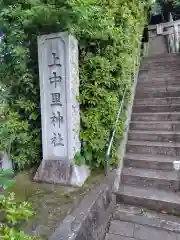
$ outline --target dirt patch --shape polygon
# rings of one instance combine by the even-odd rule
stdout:
[[[82,188],[65,187],[57,185],[40,183],[33,182],[29,173],[25,172],[19,174],[15,177],[16,183],[14,186],[10,187],[8,191],[15,192],[17,201],[21,202],[23,201],[27,201],[31,203],[36,213],[35,217],[28,221],[29,222],[22,227],[24,231],[31,235],[38,236],[42,239],[47,239],[59,225],[60,221],[67,215],[79,204],[80,200],[92,190],[95,186],[99,185],[104,177],[104,173],[101,171],[93,172]]]

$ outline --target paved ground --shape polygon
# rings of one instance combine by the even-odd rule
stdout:
[[[137,224],[127,222],[117,221],[112,221],[111,226],[109,232],[106,237],[106,240],[153,240],[179,240],[180,238],[180,234],[175,233],[173,232],[169,232],[165,230],[154,228]]]
[[[118,206],[115,216],[110,225],[109,231],[106,236],[106,240],[180,240],[180,218],[174,216],[170,216],[165,214],[160,214],[137,207],[125,205],[122,204]]]

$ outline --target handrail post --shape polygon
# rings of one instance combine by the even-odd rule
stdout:
[[[109,176],[110,166],[110,153],[107,153],[106,156],[106,176]]]
[[[174,37],[175,51],[177,54],[179,51],[179,37],[178,34],[179,36],[178,31],[178,25],[176,24],[174,24]]]
[[[171,32],[168,36],[168,49],[169,53],[175,53],[175,43],[174,40],[175,42],[175,37],[174,32],[172,35]],[[173,22],[173,18],[171,13],[169,13],[169,22]],[[174,31],[174,26],[173,29]]]

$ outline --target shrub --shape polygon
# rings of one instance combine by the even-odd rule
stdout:
[[[20,114],[17,112],[13,112],[13,109],[5,107],[3,108],[2,106],[3,119],[1,120],[0,131],[0,146],[2,150],[6,150],[9,156],[10,155],[13,160],[15,169],[16,168],[21,169],[25,167],[29,166],[34,163],[36,158],[37,158],[40,144],[39,133],[39,129],[36,129],[31,132],[31,127],[29,122],[28,119],[22,119]],[[20,109],[22,108],[22,104],[19,108]],[[32,159],[31,162],[28,160]]]
[[[31,205],[26,202],[20,203],[20,204],[16,202],[14,193],[12,193],[7,196],[5,195],[1,192],[0,197],[0,227],[0,238],[3,238],[3,240],[18,240],[35,240],[36,238],[28,236],[22,231],[19,228],[21,223],[28,220],[32,215],[33,217],[33,213]],[[10,180],[5,176],[8,174],[12,174],[11,171],[0,170],[0,185],[4,188],[2,189],[7,189],[10,185],[15,183],[15,181],[14,180]]]
[[[91,165],[94,168],[104,167],[105,163],[105,153],[107,146],[110,128],[112,129],[123,93],[125,84],[128,87],[127,98],[130,94],[130,89],[132,82],[132,68],[134,60],[141,38],[142,29],[146,19],[148,1],[138,0],[131,1],[125,0],[57,0],[55,5],[54,0],[27,0],[25,1],[5,0],[1,2],[1,11],[0,15],[1,23],[1,28],[4,34],[4,38],[1,44],[2,65],[0,71],[0,78],[2,82],[8,90],[8,110],[11,115],[7,115],[0,132],[0,138],[4,139],[4,134],[8,134],[10,139],[14,132],[16,137],[11,142],[11,155],[18,164],[19,168],[22,168],[41,159],[40,152],[40,126],[39,95],[37,52],[37,35],[60,31],[68,31],[75,35],[79,41],[80,90],[81,124],[81,133],[82,149],[81,153]],[[121,119],[118,125],[118,135],[122,135],[124,119]],[[115,150],[119,141],[117,138],[114,145],[112,162],[115,161]],[[8,146],[7,141],[3,144],[1,141],[1,147],[4,148]],[[16,127],[11,123],[16,122]]]

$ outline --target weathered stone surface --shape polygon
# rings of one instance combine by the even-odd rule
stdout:
[[[143,169],[134,167],[130,167],[128,168],[124,168],[122,172],[121,180],[122,184],[126,184],[134,186],[141,186],[155,188],[162,190],[175,191],[179,190],[179,177],[177,172],[172,171],[158,170],[154,171],[154,169]]]
[[[87,178],[89,174],[87,166],[82,177],[79,170],[71,165],[76,153],[80,151],[80,141],[79,137],[80,131],[80,122],[79,103],[77,99],[79,95],[78,48],[78,43],[76,39],[67,32],[62,32],[60,33],[56,33],[40,36],[38,40],[39,69],[40,83],[41,105],[42,133],[43,159],[41,164],[34,179],[38,181],[43,181],[81,186]]]
[[[151,239],[158,240],[176,240],[176,236],[177,236],[175,233],[162,230],[157,229],[155,228],[151,228],[149,227],[136,224],[135,223],[134,231],[134,235],[135,239],[148,240],[153,240]]]
[[[177,217],[172,215],[164,214],[148,210],[148,209],[142,207],[134,206],[129,205],[119,204],[117,208],[116,212],[114,216],[114,220],[118,220],[123,221],[144,225],[151,227],[154,227],[174,232],[180,234],[180,219]]]
[[[160,131],[175,131],[175,132],[180,130],[180,126],[179,121],[169,121],[163,122],[165,121],[159,122],[150,121],[148,122],[134,121],[130,123],[130,129],[132,130],[153,131],[153,130]]]
[[[180,110],[180,106],[179,102],[178,104],[167,103],[166,105],[157,105],[159,104],[153,105],[144,105],[144,104],[136,106],[133,107],[133,112],[136,113],[144,113],[149,112],[153,113],[153,112],[157,113],[162,112],[179,112]]]
[[[180,145],[179,143],[169,142],[164,143],[160,142],[142,141],[131,141],[129,140],[127,144],[127,152],[130,153],[147,154],[155,156],[160,155],[176,157],[174,156],[180,156]]]
[[[81,187],[83,185],[87,178],[90,174],[90,170],[88,166],[84,165],[79,166],[75,165],[72,165],[72,170],[71,177],[70,181],[71,185],[77,186]]]
[[[124,167],[135,167],[145,169],[165,170],[169,170],[174,171],[173,161],[177,160],[176,159],[176,157],[172,158],[173,157],[163,156],[153,156],[144,154],[128,154],[128,152],[125,156],[124,161]]]
[[[178,104],[180,103],[180,99],[179,97],[176,97],[172,98],[148,98],[141,100],[143,99],[136,99],[134,102],[134,106],[145,105],[160,105],[158,106],[162,105],[171,104],[169,103],[174,104]],[[154,83],[148,83],[152,85]],[[175,81],[178,82],[179,85],[179,81]],[[180,77],[179,78],[180,80]]]
[[[154,37],[152,32],[149,32],[149,52],[148,50],[149,56],[156,56],[161,55],[166,53],[167,55],[168,53],[168,49],[167,47],[166,40],[165,36],[161,35],[156,35],[156,32]]]
[[[115,221],[112,221],[110,226],[109,233],[115,234],[116,235],[120,235],[128,237],[133,237],[134,233],[134,224],[129,222],[118,221],[114,220]]]
[[[39,167],[36,173],[34,180],[42,182],[55,183],[66,184],[70,184],[72,171],[72,166],[69,162],[57,160],[45,160],[47,161],[43,161]]]
[[[163,55],[145,59],[141,65],[138,80],[131,120],[129,127],[128,141],[126,147],[126,154],[124,158],[124,163],[121,178],[121,184],[117,193],[117,200],[125,203],[137,205],[160,211],[164,211],[175,214],[180,214],[180,197],[178,192],[180,188],[180,178],[179,173],[174,172],[173,162],[179,161],[180,151],[180,123],[180,97],[179,99],[180,84],[178,81],[180,74],[180,54],[171,55]]]
[[[91,194],[83,199],[78,208],[73,211],[71,215],[67,216],[64,220],[56,230],[50,239],[51,240],[104,240],[106,228],[108,225],[110,218],[115,210],[115,197],[112,193],[113,182],[112,181],[100,185],[100,186],[93,190]]]
[[[180,239],[180,219],[174,216],[170,216],[166,214],[161,214],[145,209],[141,207],[137,207],[129,205],[120,204],[118,207],[116,212],[110,225],[110,227],[105,239],[106,240],[152,240],[150,239],[157,240],[176,240]]]
[[[180,119],[180,113],[178,112],[169,113],[171,112],[166,112],[164,113],[157,113],[159,114],[155,113],[132,113],[132,118],[131,116],[132,121],[172,121],[170,120],[175,121],[179,121]]]
[[[42,129],[43,153],[43,160],[53,160],[59,158],[63,160],[66,159],[71,162],[76,152],[80,150],[79,130],[80,126],[79,121],[80,121],[79,112],[79,104],[77,100],[79,93],[78,59],[78,45],[77,40],[66,32],[58,33],[40,36],[38,40],[39,60],[39,71],[40,79],[41,101]],[[58,137],[59,133],[61,137],[55,139],[55,133]]]
[[[110,234],[108,233],[106,236],[105,240],[134,240],[134,238],[127,237],[118,235]]]
[[[9,157],[5,152],[0,152],[0,169],[13,171],[12,161]]]
[[[131,140],[148,141],[159,142],[157,141],[164,142],[171,142],[173,141],[180,142],[180,131],[173,131],[175,130],[170,131],[157,129],[157,130],[148,129],[146,130],[133,130],[129,131],[128,135],[128,139]]]
[[[173,192],[165,191],[157,189],[141,187],[126,185],[120,185],[119,190],[116,194],[116,196],[117,202],[121,202],[134,205],[136,206],[140,206],[145,207],[152,210],[162,211],[166,211],[166,212],[171,214],[180,215],[180,198],[179,194]]]
[[[3,173],[3,177],[10,178],[12,178],[14,174],[13,166],[12,161],[9,157],[5,152],[0,152],[0,170],[8,170],[8,173],[7,171]],[[4,185],[0,184],[0,192],[4,191],[3,190],[3,186]]]
[[[169,89],[167,90],[164,88],[162,88],[158,87],[160,88],[154,87],[156,88],[151,88],[149,92],[149,88],[144,88],[144,91],[140,90],[137,90],[136,94],[137,98],[141,98],[143,99],[148,97],[149,98],[157,98],[174,97],[179,97],[180,95],[180,88],[176,86],[172,86],[167,88]]]

